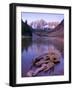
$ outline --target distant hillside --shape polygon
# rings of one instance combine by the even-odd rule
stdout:
[[[30,27],[27,23],[27,21],[23,22],[24,21],[21,21],[22,29],[22,36],[32,36],[32,27]]]
[[[62,20],[62,22],[54,29],[53,30],[53,31],[49,33],[49,36],[55,36],[64,37],[64,20]]]
[[[53,37],[64,37],[64,20],[62,20],[61,23],[56,26],[57,27],[51,30],[49,30],[49,33],[47,29],[42,31],[43,30],[36,31],[35,34],[39,36],[43,36],[48,37],[48,36]]]
[[[22,24],[22,36],[32,36],[32,33],[34,33],[38,35],[39,36],[49,36],[53,37],[51,36],[55,37],[53,36],[58,37],[56,36],[60,37],[64,37],[64,20],[62,20],[60,24],[59,24],[53,29],[49,29],[49,30],[45,28],[44,30],[40,29],[34,29],[30,26],[27,24],[27,21],[23,22],[23,20],[21,26]]]

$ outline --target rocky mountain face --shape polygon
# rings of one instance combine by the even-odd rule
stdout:
[[[45,20],[41,19],[42,20],[37,20],[30,23],[30,26],[34,29],[43,29],[43,25],[44,27],[47,23]]]
[[[48,29],[48,28],[52,29],[56,27],[59,23],[60,22],[48,22],[50,21],[46,22],[45,20],[41,19],[39,20],[37,20],[30,23],[30,26],[34,29],[40,29],[44,30],[45,28]]]

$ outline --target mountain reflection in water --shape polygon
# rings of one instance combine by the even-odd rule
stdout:
[[[60,54],[61,52],[61,56],[60,63],[56,65],[55,66],[55,67],[50,70],[47,70],[49,71],[45,73],[43,72],[38,73],[37,77],[38,76],[49,76],[60,75],[64,75],[64,43],[63,38],[59,37],[45,37],[37,38],[35,39],[33,35],[33,38],[22,38],[22,53],[21,51],[22,55],[21,57],[22,59],[22,66],[21,64],[22,68],[21,66],[22,71],[21,75],[23,76],[21,77],[26,77],[27,72],[29,71],[31,66],[32,66],[32,60],[33,60],[37,57],[46,53],[48,53],[49,47],[50,46],[52,46],[58,50],[59,50]]]

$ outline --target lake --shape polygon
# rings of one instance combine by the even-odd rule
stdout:
[[[46,53],[48,53],[49,47],[51,46],[57,49],[61,54],[60,63],[54,66],[54,68],[51,68],[53,69],[47,71],[46,73],[42,72],[38,73],[37,77],[38,76],[51,76],[60,75],[64,75],[64,44],[63,37],[46,37],[42,36],[42,37],[32,34],[34,35],[31,37],[26,37],[22,38],[22,47],[21,58],[21,62],[22,66],[21,64],[21,70],[22,72],[21,73],[22,77],[27,77],[26,73],[27,75],[27,73],[30,69],[32,65],[32,61],[37,57]],[[34,71],[34,66],[33,69]]]

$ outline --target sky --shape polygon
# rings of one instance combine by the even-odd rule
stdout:
[[[26,12],[22,12],[21,15],[22,20],[25,22],[26,19],[29,25],[32,21],[34,21],[42,19],[46,21],[47,22],[52,22],[57,21],[55,22],[60,22],[64,19],[64,15],[63,14],[59,14],[45,13],[38,13]]]

